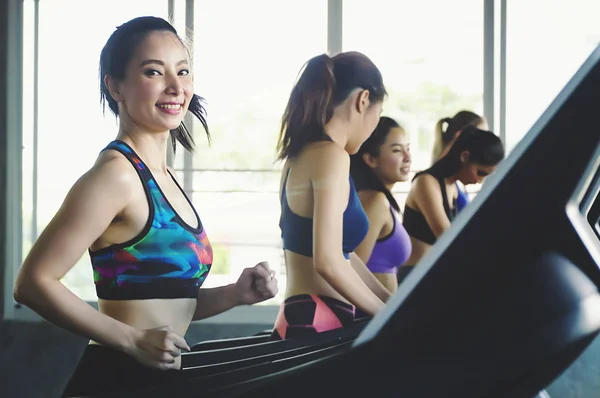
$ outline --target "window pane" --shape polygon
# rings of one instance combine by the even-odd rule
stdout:
[[[310,57],[326,52],[326,34],[327,2],[322,0],[282,1],[273,0],[246,1],[199,0],[195,2],[194,64],[196,93],[207,99],[208,119],[213,141],[209,148],[200,128],[196,127],[196,139],[199,145],[194,156],[194,168],[204,170],[193,173],[193,200],[203,220],[212,243],[216,247],[215,267],[205,282],[206,287],[235,281],[243,268],[266,259],[278,273],[280,286],[285,286],[285,270],[282,263],[282,254],[278,221],[280,212],[278,194],[280,164],[274,163],[275,147],[282,115],[291,89],[301,67]],[[281,301],[282,287],[280,296],[264,304],[273,304]],[[256,170],[258,171],[225,172],[232,169]]]
[[[566,2],[561,0],[523,0],[508,3],[507,12],[507,143],[511,148],[519,142],[585,60],[600,42],[600,25],[597,20],[600,13],[600,3],[596,0],[575,0]]]
[[[100,150],[117,135],[116,119],[109,112],[103,117],[99,99],[98,63],[102,46],[117,26],[134,17],[148,15],[167,17],[167,0],[128,1],[106,0],[96,2],[75,0],[45,0],[39,2],[39,37],[39,128],[38,175],[37,230],[42,231],[60,206],[67,192],[76,180],[92,166]],[[63,280],[67,287],[80,297],[87,300],[96,300],[91,268],[88,253],[82,253],[82,258]],[[31,41],[26,41],[24,53],[32,53]],[[28,73],[25,77],[25,87],[31,84],[32,74]],[[25,130],[24,137],[30,133]],[[30,222],[24,217],[24,223]],[[24,202],[31,199],[24,197]]]
[[[441,118],[449,117],[461,109],[467,109],[482,114],[483,106],[483,0],[460,0],[449,2],[434,0],[413,1],[407,0],[390,1],[386,0],[343,0],[343,51],[355,50],[362,52],[374,61],[381,70],[389,95],[384,105],[383,115],[394,117],[404,127],[411,137],[411,150],[414,169],[423,169],[430,165],[435,123]]]

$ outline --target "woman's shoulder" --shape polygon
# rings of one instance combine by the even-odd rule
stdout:
[[[348,153],[336,143],[328,141],[320,141],[308,145],[303,151],[294,163],[294,167],[300,164],[308,169],[311,175],[337,174],[342,173],[347,177],[349,176],[350,158]]]
[[[99,180],[103,182],[109,181],[123,189],[127,189],[139,178],[135,169],[131,162],[122,154],[115,150],[109,149],[101,152],[97,157],[96,161],[86,174],[92,181]]]
[[[379,191],[371,189],[367,189],[358,191],[358,195],[364,208],[368,207],[378,211],[382,210],[389,211],[390,204],[384,192]]]

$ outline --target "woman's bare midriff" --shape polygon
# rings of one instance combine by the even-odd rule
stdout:
[[[305,294],[310,294],[326,296],[348,303],[350,303],[334,289],[316,272],[312,258],[285,250],[285,256],[287,276],[286,298],[296,295]],[[349,270],[352,266],[348,263]]]
[[[142,330],[153,329],[167,326],[180,336],[184,337],[189,326],[196,308],[196,299],[183,298],[181,299],[157,299],[135,300],[98,300],[99,311],[138,330]],[[92,340],[90,344],[98,344]]]

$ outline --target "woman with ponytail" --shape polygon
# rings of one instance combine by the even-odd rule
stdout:
[[[284,302],[277,317],[273,334],[274,339],[305,337],[351,324],[357,316],[357,309],[371,316],[382,309],[390,294],[353,252],[368,232],[368,219],[362,207],[349,173],[350,155],[356,153],[377,125],[386,93],[381,73],[369,58],[359,52],[347,52],[331,57],[325,54],[309,59],[291,92],[282,120],[282,125],[278,144],[279,160],[284,161],[280,186],[281,216],[280,223],[287,274],[287,285]]]
[[[457,213],[456,203],[458,195],[456,184],[457,180],[465,185],[482,183],[488,175],[492,173],[504,157],[504,149],[500,138],[490,131],[481,130],[470,124],[458,135],[446,154],[436,162],[428,169],[416,174],[405,204],[403,224],[410,237],[412,248],[412,252],[405,266],[400,267],[398,278],[400,282],[406,275],[420,260],[437,240],[450,226]]]
[[[432,164],[445,155],[461,132],[465,127],[471,125],[483,130],[487,130],[488,126],[485,118],[467,110],[462,110],[451,118],[447,117],[441,119],[436,123],[434,144],[432,152]],[[462,210],[469,202],[468,194],[457,183],[456,187],[458,191],[458,195],[456,205],[458,211]]]
[[[58,326],[90,340],[64,392],[65,396],[91,396],[107,392],[126,394],[122,390],[146,387],[161,383],[181,382],[183,375],[196,376],[203,370],[182,371],[182,352],[190,349],[184,337],[191,321],[207,318],[239,305],[248,305],[273,297],[277,292],[276,281],[266,262],[244,270],[236,283],[216,288],[201,288],[214,262],[211,246],[199,216],[166,162],[168,141],[178,142],[189,151],[195,146],[192,135],[183,123],[184,116],[188,111],[198,118],[208,135],[204,109],[200,97],[193,93],[192,65],[189,54],[173,26],[161,18],[141,17],[124,23],[111,34],[100,55],[100,80],[101,100],[119,120],[119,129],[115,139],[102,150],[92,168],[77,181],[68,194],[62,206],[35,243],[19,272],[14,291],[15,298]],[[98,310],[77,297],[60,282],[62,278],[87,251],[90,257],[98,299]],[[65,153],[78,150],[72,143],[61,143]]]
[[[391,191],[396,182],[408,181],[411,166],[410,143],[404,130],[394,119],[382,116],[374,131],[357,153],[351,156],[351,173],[362,204],[369,219],[369,230],[364,240],[356,249],[356,254],[366,263],[367,267],[392,294],[396,291],[398,283],[396,275],[399,267],[407,260],[411,252],[410,239],[400,220],[400,208]]]

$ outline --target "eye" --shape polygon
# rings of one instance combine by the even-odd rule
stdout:
[[[487,175],[490,174],[482,170],[478,170],[477,173],[478,176],[483,177],[489,176]]]
[[[180,71],[179,70],[179,75],[184,76],[186,76],[190,74],[190,71],[188,69],[184,69]]]
[[[154,69],[148,69],[144,71],[144,74],[147,76],[157,76],[161,75],[160,72]]]

